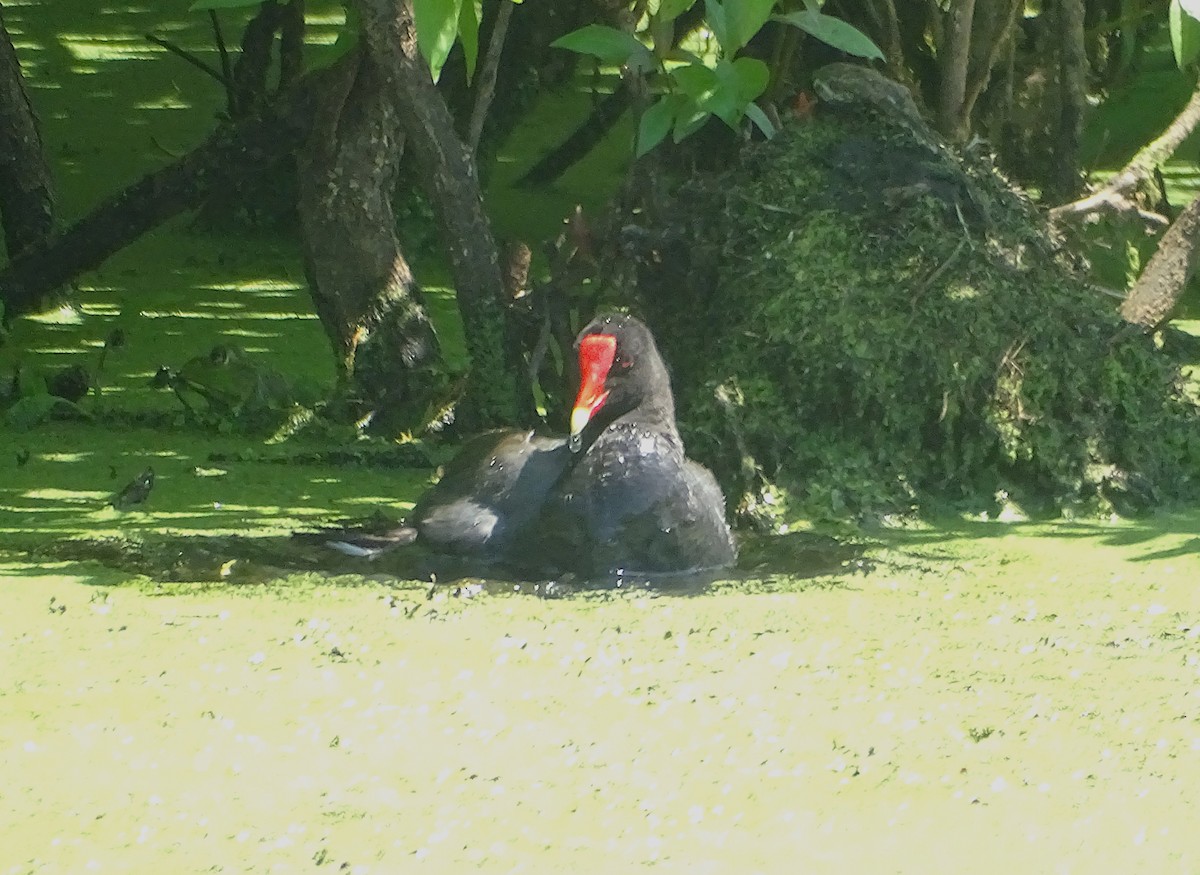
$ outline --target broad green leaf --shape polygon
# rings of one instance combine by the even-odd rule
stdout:
[[[731,128],[736,129],[744,110],[745,102],[739,95],[741,83],[735,68],[730,60],[722,59],[716,64],[715,72],[718,84],[702,107],[717,116]]]
[[[701,104],[712,97],[713,92],[717,90],[717,73],[702,64],[687,64],[686,66],[678,67],[671,71],[671,78],[675,80],[675,87],[692,99],[692,103]]]
[[[756,103],[752,102],[747,105],[745,114],[762,132],[767,139],[771,138],[776,134],[776,129],[774,125],[759,106]]]
[[[702,64],[687,64],[670,71],[670,76],[675,82],[675,89],[690,98],[697,103],[701,103],[711,97],[717,86],[717,71],[710,67],[706,67]]]
[[[689,110],[685,107],[676,120],[673,132],[673,141],[678,143],[698,130],[706,123],[711,116],[709,112],[696,108]]]
[[[703,59],[691,52],[681,48],[675,47],[664,56],[665,60],[680,61],[690,64],[704,65]]]
[[[479,16],[475,0],[462,0],[458,24],[458,35],[463,48],[468,84],[472,81],[477,64],[478,54],[479,26]],[[510,2],[510,0],[500,0],[500,2]]]
[[[209,10],[243,8],[262,5],[263,0],[196,0],[189,7],[189,11],[205,11]]]
[[[738,96],[745,103],[751,102],[764,92],[769,82],[770,72],[768,65],[759,59],[747,57],[741,57],[733,61],[732,66],[738,81]]]
[[[654,16],[664,21],[669,21],[673,20],[685,11],[692,7],[697,0],[661,0],[658,11]]]
[[[729,43],[722,42],[722,47],[727,55],[732,55],[746,45],[761,29],[770,17],[776,0],[736,0],[725,7],[725,12]]]
[[[1200,55],[1200,23],[1190,9],[1185,8],[1182,0],[1172,0],[1169,11],[1169,27],[1171,42],[1177,64],[1181,69],[1190,66]],[[1192,1],[1187,6],[1197,5]]]
[[[593,55],[605,63],[624,64],[643,56],[649,56],[649,50],[629,33],[603,25],[591,24],[567,34],[550,44],[554,47],[566,49],[579,53]]]
[[[718,0],[705,0],[706,20],[710,29],[720,45],[724,47],[728,44],[729,38],[726,9]]]
[[[665,95],[644,112],[639,123],[636,146],[636,157],[641,157],[660,143],[670,131],[677,112],[681,104],[678,95]]]
[[[432,78],[436,81],[440,78],[440,72],[452,48],[458,33],[459,12],[462,0],[413,0],[414,15],[418,44],[422,53],[428,61]]]
[[[872,40],[856,28],[844,21],[815,11],[814,6],[804,11],[774,16],[774,20],[782,21],[797,27],[833,47],[848,54],[871,59],[883,59],[883,54]]]

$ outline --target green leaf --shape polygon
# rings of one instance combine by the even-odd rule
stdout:
[[[687,96],[698,105],[702,105],[710,99],[718,86],[718,77],[715,71],[701,64],[690,64],[670,70],[670,76],[674,81],[677,89]]]
[[[462,0],[413,0],[414,17],[419,48],[429,63],[432,78],[436,81],[457,37],[460,8]]]
[[[710,112],[692,106],[684,106],[676,119],[673,131],[673,141],[678,143],[698,130],[712,117]]]
[[[681,105],[679,95],[665,95],[643,113],[638,127],[636,146],[636,157],[641,157],[660,143],[670,131],[676,115]]]
[[[458,34],[463,48],[468,84],[472,81],[477,64],[479,43],[479,16],[475,0],[462,0],[458,24]],[[510,2],[510,0],[500,0],[500,2]]]
[[[814,6],[804,11],[775,16],[773,19],[798,27],[816,38],[845,53],[870,59],[882,59],[883,55],[881,51],[870,38],[848,23],[816,11]]]
[[[209,10],[243,8],[262,5],[263,0],[196,0],[189,7],[189,11],[205,11]]]
[[[770,18],[776,0],[736,0],[728,5],[725,10],[729,42],[722,41],[722,47],[727,55],[731,55],[749,43]]]
[[[738,96],[745,103],[750,103],[764,92],[769,82],[770,72],[768,65],[759,59],[747,57],[742,57],[732,61],[732,67],[736,75],[738,83]]]
[[[705,0],[706,15],[705,17],[710,29],[720,45],[724,47],[728,44],[729,34],[726,10],[718,0]]]
[[[554,41],[551,46],[594,56],[606,63],[623,64],[644,56],[649,57],[649,50],[629,33],[603,25],[591,24],[567,34]]]
[[[703,65],[704,61],[697,55],[687,50],[676,47],[670,50],[664,57],[666,60],[679,61],[694,64]]]
[[[746,107],[745,114],[762,132],[767,139],[771,139],[776,134],[776,128],[757,103],[751,102]]]
[[[696,0],[661,0],[656,17],[663,21],[672,21],[685,11],[689,9],[695,4]]]
[[[1185,7],[1183,0],[1172,0],[1169,11],[1169,27],[1171,42],[1177,65],[1181,68],[1186,68],[1195,62],[1200,53],[1200,23],[1193,11],[1196,2],[1188,2]]]
[[[742,118],[742,110],[746,103],[738,99],[738,79],[731,63],[723,58],[717,64],[717,87],[701,109],[706,109],[730,127],[735,129]]]

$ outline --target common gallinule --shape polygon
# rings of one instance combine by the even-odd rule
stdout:
[[[443,478],[418,501],[411,520],[419,541],[436,551],[482,559],[540,573],[571,571],[589,575],[683,572],[729,566],[736,561],[736,549],[726,520],[723,494],[709,470],[686,458],[676,424],[669,375],[649,328],[629,315],[601,315],[583,329],[576,341],[581,382],[567,440],[511,431],[488,432],[468,442],[446,467]]]
[[[626,314],[601,315],[584,328],[576,342],[580,371],[580,387],[572,414],[569,445],[575,457],[554,486],[532,527],[523,530],[515,548],[533,557],[542,551],[557,564],[591,572],[666,573],[725,567],[736,562],[736,550],[725,516],[725,500],[714,477],[706,468],[686,458],[677,427],[669,374],[650,331],[642,322]]]

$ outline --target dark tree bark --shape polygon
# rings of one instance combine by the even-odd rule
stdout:
[[[1127,322],[1152,330],[1167,320],[1192,277],[1200,260],[1200,198],[1195,198],[1181,213],[1160,241],[1157,249],[1121,306],[1121,315]]]
[[[47,237],[51,233],[54,223],[53,187],[50,173],[44,158],[43,148],[36,118],[25,90],[19,61],[3,21],[3,8],[0,6],[0,213],[3,217],[5,241],[10,262],[23,251]]]
[[[993,70],[1000,64],[1006,53],[1012,46],[1018,16],[1024,8],[1024,0],[994,0],[988,3],[976,6],[970,52],[969,72],[960,113],[965,127],[971,129],[975,105],[991,80]]]
[[[504,282],[497,249],[484,209],[474,158],[455,130],[453,117],[431,79],[428,66],[417,45],[411,0],[357,0],[368,56],[379,72],[386,92],[395,100],[405,127],[407,144],[417,163],[423,185],[435,215],[450,262],[471,362],[471,374],[458,414],[460,422],[473,429],[515,421],[517,413],[515,366],[506,357]]]
[[[0,300],[6,302],[6,318],[33,311],[45,303],[47,297],[80,273],[93,268],[137,238],[168,219],[202,203],[209,194],[261,174],[287,155],[307,136],[313,119],[312,89],[302,82],[290,95],[240,123],[221,127],[191,153],[143,178],[106,201],[64,233],[26,250],[0,273]]]
[[[439,345],[421,295],[397,240],[391,199],[403,148],[403,134],[393,98],[382,89],[380,79],[360,50],[341,59],[323,83],[312,133],[297,155],[299,204],[306,272],[316,309],[338,360],[343,393],[360,402],[373,414],[372,429],[386,431],[412,430],[424,424],[423,417],[443,385]]]
[[[284,11],[280,25],[279,76],[277,90],[284,90],[290,87],[299,79],[303,72],[305,23],[304,18],[304,0],[290,0]]]
[[[1056,11],[1060,46],[1059,82],[1060,108],[1057,142],[1052,176],[1055,193],[1061,198],[1073,197],[1079,191],[1082,181],[1080,154],[1084,115],[1086,108],[1089,64],[1086,48],[1084,0],[1059,0]]]
[[[234,94],[231,103],[235,109],[235,118],[253,112],[267,100],[269,95],[268,76],[276,33],[284,23],[288,9],[279,5],[273,0],[267,0],[247,25],[243,33],[241,52],[233,68],[233,80]]]
[[[966,139],[968,129],[964,122],[962,111],[964,105],[971,52],[971,39],[975,0],[951,0],[943,38],[938,44],[940,84],[938,97],[937,122],[940,131],[950,142],[960,142]]]

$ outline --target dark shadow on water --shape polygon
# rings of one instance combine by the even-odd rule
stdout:
[[[654,575],[616,575],[590,580],[569,573],[555,576],[514,574],[512,570],[432,553],[415,545],[399,547],[372,558],[349,557],[310,537],[247,537],[155,536],[140,538],[69,539],[20,551],[8,551],[9,556],[34,563],[65,562],[97,563],[107,569],[144,576],[154,581],[239,586],[286,582],[291,575],[311,575],[347,586],[357,582],[397,584],[404,582],[416,587],[451,588],[459,596],[527,594],[543,598],[561,598],[586,593],[648,592],[672,596],[692,596],[719,591],[776,592],[797,590],[812,585],[836,585],[845,576],[870,569],[866,544],[843,542],[824,536],[797,533],[777,536],[748,535],[741,538],[741,559],[737,568]],[[91,580],[98,585],[110,585],[114,578],[107,572]]]

